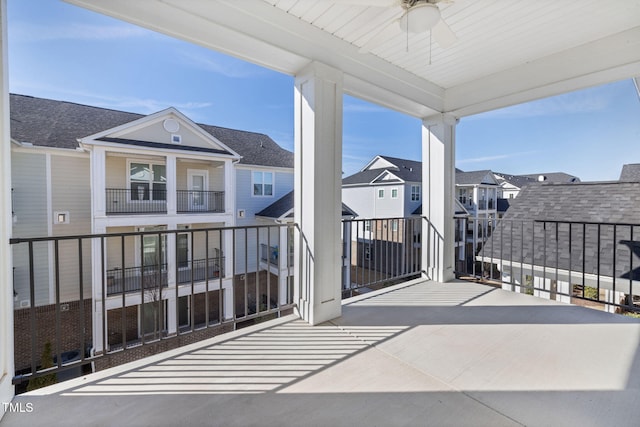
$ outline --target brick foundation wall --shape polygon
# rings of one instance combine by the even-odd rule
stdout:
[[[84,323],[80,316],[80,301],[67,302],[60,305],[65,310],[60,312],[60,340],[56,335],[56,315],[55,304],[35,307],[36,359],[36,364],[40,365],[40,359],[46,343],[50,342],[52,346],[52,353],[57,354],[56,342],[60,342],[60,353],[82,349],[82,332],[84,327],[85,337],[84,341],[85,348],[90,348],[92,344],[92,321],[91,300],[87,298],[84,302]],[[30,368],[32,351],[31,344],[31,308],[23,308],[14,310],[14,354],[16,371]]]

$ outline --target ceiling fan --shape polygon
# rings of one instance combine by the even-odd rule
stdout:
[[[442,18],[439,3],[451,3],[453,0],[327,0],[338,4],[378,7],[386,7],[393,8],[394,12],[389,23],[382,25],[378,31],[359,49],[359,53],[367,53],[379,45],[402,32],[408,34],[418,34],[430,32],[434,40],[441,48],[445,49],[453,45],[457,40],[456,35]]]

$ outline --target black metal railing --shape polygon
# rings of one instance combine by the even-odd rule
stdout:
[[[465,228],[491,231],[487,233],[476,233],[473,241],[456,246],[456,273],[460,276],[468,276],[499,285],[504,289],[568,303],[585,305],[617,313],[640,312],[640,224],[543,220],[481,219],[455,219],[457,227],[462,220]]]
[[[293,264],[276,272],[260,269],[260,244],[284,248],[291,253],[290,246],[297,240],[301,249],[299,263],[312,271],[313,257],[296,224],[281,225],[172,230],[11,239],[15,271],[14,283],[18,299],[28,301],[25,307],[16,311],[15,373],[14,384],[23,384],[31,379],[68,372],[74,372],[108,355],[110,365],[142,357],[151,350],[137,350],[161,341],[170,341],[161,348],[171,348],[245,325],[265,316],[279,316],[292,310],[295,298],[308,298],[310,286],[308,275],[301,274],[297,283],[293,278]],[[168,245],[175,244],[175,257],[160,265],[156,263],[123,269],[100,270],[103,265],[125,264],[133,258],[149,259],[154,240],[157,253],[166,253]],[[204,254],[204,258],[183,260],[184,247],[179,246],[178,235],[188,234],[188,254]],[[234,258],[231,263],[219,252],[226,244],[231,246]],[[51,360],[44,364],[44,348],[50,348]],[[53,282],[54,298],[49,297],[49,282]],[[53,266],[48,270],[48,259],[53,259]],[[193,336],[180,339],[183,335],[197,333]],[[224,269],[225,261],[231,270]]]
[[[167,190],[150,190],[146,188],[134,189],[122,189],[106,188],[106,194],[105,209],[107,214],[136,214],[167,213]]]
[[[344,298],[368,289],[381,287],[420,276],[422,272],[421,248],[422,218],[418,217],[409,218],[393,218],[371,219],[343,220],[343,262],[342,287]]]
[[[224,201],[225,195],[225,191],[204,191],[182,190],[177,190],[177,213],[193,213],[200,212],[217,213],[226,211]]]
[[[183,264],[180,262],[177,274],[177,283],[180,284],[188,283],[192,281],[199,282],[209,279],[216,279],[224,275],[224,257],[217,257],[219,258],[192,260],[187,261]]]
[[[124,269],[117,268],[106,271],[107,283],[107,295],[110,296],[116,294],[139,291],[143,285],[145,290],[157,289],[160,285],[163,287],[168,287],[167,274],[167,263],[160,265],[151,265],[143,267],[128,267]]]

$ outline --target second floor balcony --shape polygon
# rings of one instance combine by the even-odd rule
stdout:
[[[110,215],[127,214],[167,214],[167,193],[165,189],[157,190],[142,186],[133,189],[113,188],[107,188],[105,193],[106,201],[106,214]],[[225,191],[176,190],[175,195],[176,199],[177,213],[223,213],[225,209]]]

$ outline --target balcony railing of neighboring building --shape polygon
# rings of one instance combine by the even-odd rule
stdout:
[[[107,270],[106,274],[107,280],[107,294],[108,296],[124,292],[126,293],[140,291],[142,283],[144,286],[145,290],[156,289],[160,283],[164,287],[168,286],[167,277],[167,263],[160,265],[151,265],[143,267],[130,267],[123,269],[118,268]]]
[[[388,285],[420,276],[422,272],[420,245],[413,244],[421,241],[422,225],[423,218],[417,217],[408,218],[391,218],[343,220],[343,285],[343,297],[347,297]]]
[[[561,221],[492,219],[478,219],[477,230],[486,229],[493,230],[484,237],[478,236],[478,240],[456,247],[456,274],[460,277],[471,277],[516,292],[529,294],[548,299],[620,313],[640,313],[640,224]],[[474,226],[475,218],[455,219],[455,222],[464,221],[463,227]]]
[[[150,190],[144,186],[137,189],[120,189],[110,188],[106,189],[106,200],[105,209],[107,214],[142,214],[167,213],[167,194],[166,190]]]
[[[183,190],[177,190],[177,213],[195,213],[199,212],[214,213],[220,213],[225,212],[225,207],[224,203],[225,193],[224,191],[205,191]]]
[[[118,268],[107,270],[107,295],[109,296],[122,293],[124,283],[124,292],[127,293],[140,291],[142,282],[146,289],[157,288],[158,283],[161,283],[163,287],[168,287],[167,263],[159,266],[144,266],[144,274],[142,267],[128,267],[124,269]],[[224,257],[221,258],[190,260],[180,263],[177,273],[177,284],[189,283],[192,279],[198,283],[207,279],[217,279],[223,271]]]

